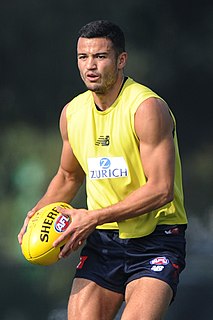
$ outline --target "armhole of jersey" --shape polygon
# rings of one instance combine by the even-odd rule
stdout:
[[[175,118],[169,107],[168,106],[168,110],[170,115],[172,119],[173,125],[172,133],[173,137],[174,138],[176,130],[176,123]]]
[[[157,94],[153,93],[153,95],[150,95],[146,97],[140,102],[139,102],[138,106],[132,109],[131,110],[131,123],[134,135],[139,143],[139,139],[136,133],[135,128],[135,124],[134,126],[135,120],[135,116],[138,109],[143,102],[150,98],[154,98],[159,99],[163,101],[167,104],[164,99],[163,99],[159,96]],[[173,115],[171,111],[168,106],[169,113],[170,113],[174,124],[174,128],[173,131],[175,131],[175,120]]]
[[[69,115],[70,109],[69,111],[70,107],[70,103],[71,103],[70,101],[67,105],[66,110],[66,115],[67,129],[68,139],[69,143],[71,143],[70,136],[70,135],[69,124],[68,126],[69,122],[70,114]]]

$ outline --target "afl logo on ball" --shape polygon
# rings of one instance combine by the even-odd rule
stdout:
[[[60,215],[56,220],[54,226],[55,230],[60,233],[64,232],[66,230],[70,223],[70,221],[69,217],[66,217],[62,215]]]

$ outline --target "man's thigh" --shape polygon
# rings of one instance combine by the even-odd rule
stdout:
[[[125,295],[126,305],[121,320],[158,320],[162,319],[171,301],[173,294],[171,287],[165,282],[161,280],[154,278],[145,277],[138,279],[131,282],[127,285]]]
[[[69,301],[68,306],[68,320],[113,320],[121,305],[123,300],[123,296],[121,293],[117,293],[101,287],[94,282],[89,280],[80,278],[74,279]]]

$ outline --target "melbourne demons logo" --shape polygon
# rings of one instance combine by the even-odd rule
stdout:
[[[69,217],[66,217],[62,215],[60,215],[56,220],[54,226],[55,230],[60,233],[64,232],[66,230],[70,223],[70,221]]]

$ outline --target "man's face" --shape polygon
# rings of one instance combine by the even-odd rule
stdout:
[[[118,64],[118,60],[115,53],[111,40],[104,38],[93,38],[89,39],[80,37],[78,41],[77,49],[78,65],[81,77],[85,84],[88,89],[98,94],[105,94],[113,87],[116,82],[118,78],[118,73],[119,69]]]

